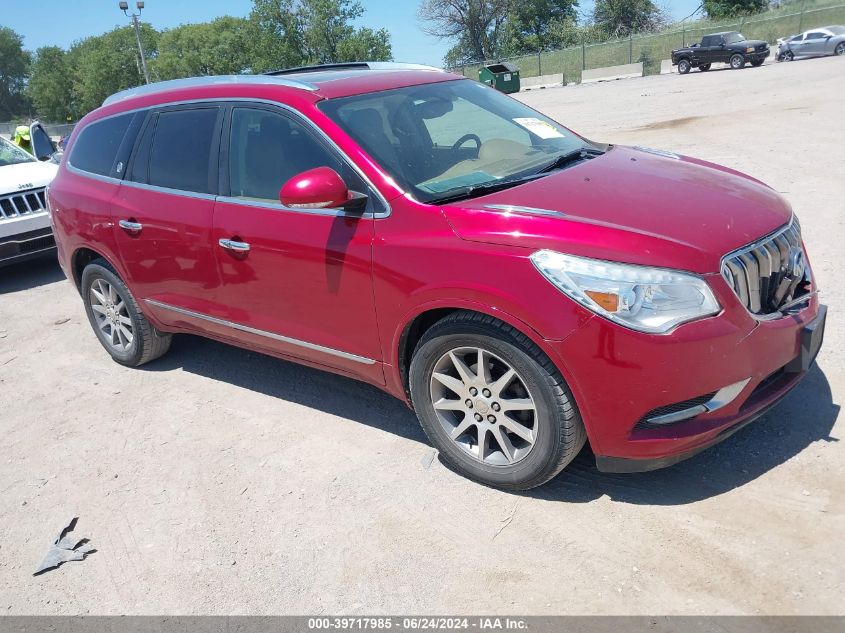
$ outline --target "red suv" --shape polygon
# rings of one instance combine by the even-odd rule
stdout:
[[[456,470],[476,480],[501,488],[526,489],[550,480],[589,442],[601,471],[645,471],[674,463],[727,437],[780,400],[805,375],[821,344],[825,317],[804,252],[798,221],[785,200],[761,182],[727,168],[663,151],[593,143],[493,88],[436,69],[394,64],[349,64],[284,71],[266,76],[207,77],[159,83],[116,94],[77,126],[48,197],[63,270],[79,289],[93,330],[116,362],[135,367],[166,353],[173,333],[197,334],[368,381],[412,405],[429,438]]]

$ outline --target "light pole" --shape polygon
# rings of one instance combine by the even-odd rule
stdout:
[[[143,48],[140,35],[140,14],[144,7],[144,2],[139,0],[135,3],[139,13],[127,13],[129,6],[126,0],[119,1],[119,7],[127,17],[131,18],[135,34],[140,56],[140,62],[145,81],[149,85],[150,79],[147,67]]]

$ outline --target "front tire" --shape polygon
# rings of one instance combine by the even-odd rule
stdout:
[[[679,74],[685,74],[689,73],[691,69],[691,65],[689,61],[685,59],[681,59],[678,63],[678,70]]]
[[[742,69],[745,65],[746,61],[743,55],[739,54],[734,54],[730,59],[730,67],[735,70]]]
[[[111,266],[103,259],[97,259],[86,266],[81,277],[81,289],[86,312],[90,323],[99,341],[116,362],[131,367],[136,367],[162,356],[170,347],[172,335],[159,332],[146,318],[141,311],[133,295]]]
[[[507,490],[525,490],[541,485],[554,477],[576,456],[586,441],[586,433],[570,390],[552,361],[527,337],[513,328],[491,317],[471,312],[455,312],[432,326],[419,342],[412,358],[409,379],[412,402],[421,424],[431,442],[456,472],[483,484]]]
[[[794,61],[794,54],[792,51],[788,51],[784,56],[785,60],[789,62]]]

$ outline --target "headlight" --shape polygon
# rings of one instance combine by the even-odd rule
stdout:
[[[549,250],[541,250],[532,254],[530,259],[540,273],[565,294],[580,304],[603,317],[635,330],[653,333],[665,333],[681,323],[716,314],[722,309],[706,282],[695,275],[662,269],[622,264],[567,255]]]
[[[746,53],[752,53],[755,51],[754,47],[747,47],[746,49]]]

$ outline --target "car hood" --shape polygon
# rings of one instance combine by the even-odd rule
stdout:
[[[791,207],[779,194],[761,182],[733,170],[695,159],[655,150],[615,146],[602,155],[519,186],[489,195],[443,206],[443,212],[456,234],[465,240],[537,249],[547,248],[571,254],[616,261],[674,268],[701,273],[718,272],[722,256],[771,232],[791,221]]]
[[[12,193],[22,190],[43,187],[49,184],[56,174],[58,167],[55,163],[45,162],[28,162],[0,167],[0,195]]]

